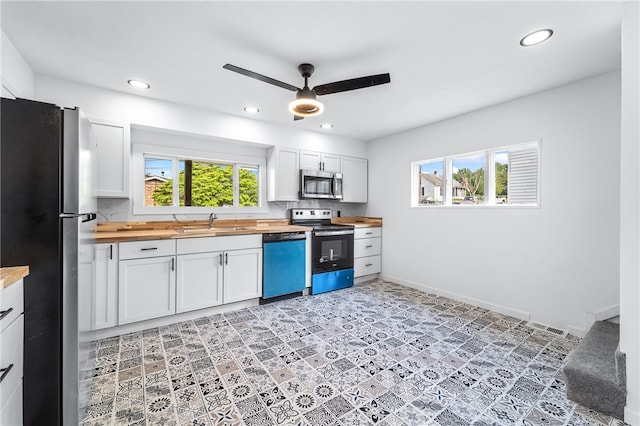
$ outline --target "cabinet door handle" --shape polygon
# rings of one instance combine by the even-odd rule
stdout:
[[[223,265],[223,255],[221,252],[219,255],[219,265]]]
[[[228,265],[228,253],[225,253],[225,264]]]
[[[171,261],[171,271],[175,271],[175,258],[172,258]]]
[[[112,260],[113,258],[113,246],[111,243],[109,250],[109,259]]]
[[[158,248],[156,247],[151,247],[147,248],[142,248],[139,250],[144,251],[149,251],[158,250]]]
[[[0,377],[0,383],[2,382],[4,378],[8,375],[12,368],[13,368],[14,364],[10,364],[8,367],[0,369],[1,374]]]
[[[11,306],[9,309],[2,311],[0,311],[0,320],[2,320],[3,319],[13,311],[13,309]]]

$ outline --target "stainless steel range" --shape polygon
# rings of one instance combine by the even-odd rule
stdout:
[[[340,225],[331,223],[332,214],[331,209],[291,209],[290,214],[292,224],[312,227],[312,281],[311,294],[317,294],[353,286],[354,273],[353,269],[354,257],[354,227],[349,225]]]

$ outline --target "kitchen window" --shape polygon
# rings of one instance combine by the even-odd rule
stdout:
[[[134,173],[134,214],[157,214],[196,213],[201,214],[206,212],[237,213],[261,212],[266,209],[264,172],[266,168],[266,158],[227,154],[220,154],[182,149],[175,147],[155,146],[136,144],[133,149]]]
[[[448,156],[441,158],[412,162],[412,206],[477,206],[481,205],[500,206],[539,206],[539,142],[513,145],[481,151]]]

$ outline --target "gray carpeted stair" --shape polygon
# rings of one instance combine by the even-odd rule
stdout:
[[[619,324],[605,321],[596,321],[577,347],[569,355],[564,369],[567,385],[567,396],[570,400],[597,411],[622,420],[626,398],[626,363],[625,354],[619,351]]]

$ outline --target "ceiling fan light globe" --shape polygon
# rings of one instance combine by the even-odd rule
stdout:
[[[299,116],[305,117],[317,115],[322,113],[324,108],[323,104],[315,99],[311,98],[307,98],[299,97],[289,103],[289,111],[293,114]]]

